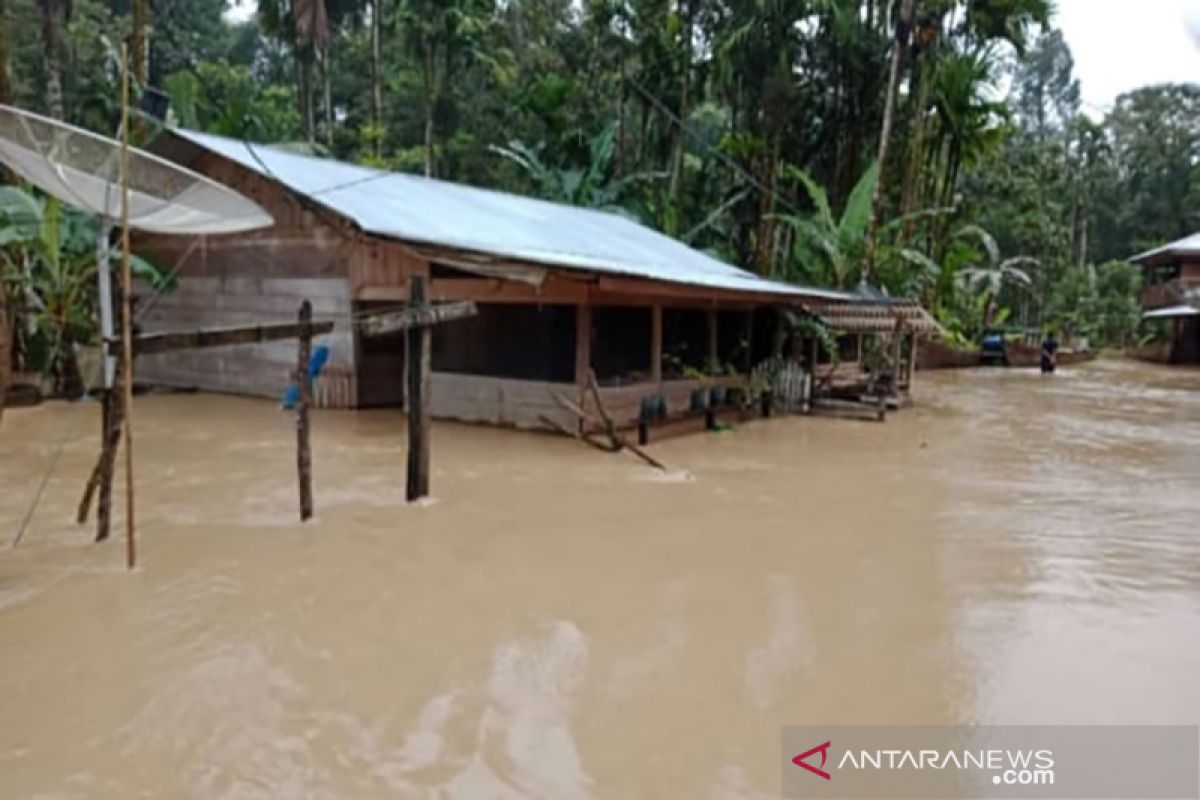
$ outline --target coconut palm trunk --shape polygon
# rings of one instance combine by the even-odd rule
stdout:
[[[65,9],[63,0],[39,0],[39,7],[41,18],[46,107],[49,115],[57,119],[63,119],[65,115],[61,60],[61,27],[65,17]]]
[[[436,168],[435,161],[436,136],[435,123],[435,117],[438,100],[437,60],[435,45],[431,40],[426,40],[424,47],[425,118],[424,123],[424,143],[425,155],[424,172],[427,177],[434,177]]]
[[[8,104],[11,100],[11,91],[9,47],[10,47],[8,39],[9,26],[7,4],[7,0],[0,0],[0,103]],[[0,169],[0,179],[5,174]]]
[[[371,8],[371,31],[372,103],[373,143],[374,157],[381,160],[383,152],[383,114],[381,36],[383,0],[373,0]]]
[[[147,35],[150,19],[149,0],[133,0],[132,7],[132,26],[130,38],[130,55],[132,72],[135,82],[144,87],[148,82],[149,62],[149,53]]]
[[[878,232],[882,210],[882,200],[886,181],[888,158],[901,70],[915,12],[915,0],[902,0],[893,40],[884,110],[879,143],[877,162],[880,167],[880,175],[873,192],[866,242],[865,257],[862,273],[862,282],[869,282],[875,266]]]

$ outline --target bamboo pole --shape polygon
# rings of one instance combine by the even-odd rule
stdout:
[[[134,476],[132,442],[132,415],[133,387],[131,246],[129,224],[129,193],[130,171],[129,148],[129,71],[127,45],[122,44],[120,53],[121,61],[121,168],[122,272],[123,304],[122,335],[124,364],[123,399],[123,425],[126,505],[126,549],[127,567],[132,570],[136,563],[134,487]]]

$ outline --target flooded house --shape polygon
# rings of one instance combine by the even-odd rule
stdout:
[[[912,321],[904,331],[915,338],[928,315],[890,311],[887,305],[842,292],[783,284],[741,270],[615,213],[571,206],[308,156],[248,142],[176,129],[159,139],[157,152],[240,191],[271,212],[277,224],[263,232],[186,240],[142,235],[135,243],[138,251],[179,272],[178,287],[142,311],[145,330],[167,330],[293,319],[303,298],[312,301],[314,318],[335,320],[334,332],[322,339],[331,355],[313,393],[318,404],[342,409],[404,404],[404,334],[364,339],[353,322],[366,314],[405,307],[410,276],[426,276],[430,301],[474,301],[478,314],[437,328],[433,336],[431,410],[434,417],[536,428],[545,417],[571,422],[554,394],[581,390],[593,372],[605,404],[618,424],[628,425],[646,417],[667,418],[695,409],[698,393],[744,386],[754,367],[779,351],[779,307],[810,315],[841,309],[856,350],[844,362],[855,369],[858,338],[866,331],[892,332],[901,316]],[[275,342],[139,358],[139,378],[163,384],[272,397],[283,394],[296,358],[294,342]]]
[[[1143,319],[1159,321],[1166,326],[1166,336],[1159,344],[1143,350],[1142,355],[1158,362],[1200,364],[1200,232],[1135,256],[1130,260],[1143,270],[1143,288],[1141,298]]]

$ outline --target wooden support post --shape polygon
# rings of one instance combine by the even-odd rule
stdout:
[[[118,371],[113,388],[105,391],[103,416],[105,420],[105,432],[98,461],[78,511],[77,520],[81,525],[86,519],[93,492],[98,490],[96,542],[104,541],[109,537],[111,529],[112,488],[116,457],[122,433],[122,401],[125,370],[122,356],[118,364]]]
[[[409,444],[408,451],[406,498],[410,502],[429,496],[430,441],[429,397],[431,374],[431,326],[410,327],[406,332],[406,346],[408,433]],[[426,306],[427,296],[426,277],[412,274],[409,279],[409,307],[418,311]]]
[[[707,313],[708,345],[707,371],[711,374],[716,374],[720,368],[718,350],[718,327],[717,311],[714,309],[709,309]]]
[[[651,381],[658,385],[660,389],[663,380],[662,365],[663,337],[663,308],[661,304],[655,304],[652,308],[651,353]]]
[[[891,379],[889,388],[891,394],[898,395],[899,389],[899,381],[901,364],[902,348],[905,326],[903,319],[898,316],[893,333],[891,365]]]
[[[913,333],[910,337],[910,347],[907,370],[907,391],[911,394],[912,388],[914,383],[919,349],[919,334]]]
[[[299,344],[295,378],[298,389],[298,400],[296,406],[297,460],[299,491],[300,518],[302,522],[312,517],[313,513],[309,412],[312,389],[309,373],[309,364],[311,360],[312,328],[312,309],[310,301],[304,300],[298,312],[298,328]]]
[[[592,308],[590,304],[585,302],[577,306],[576,321],[576,340],[575,381],[581,392],[586,388],[591,370]]]
[[[592,373],[591,352],[593,321],[592,306],[586,301],[576,306],[576,337],[575,370],[576,397],[580,405],[586,405],[586,394],[589,378]],[[586,432],[586,420],[581,416],[577,421],[581,433]]]
[[[743,367],[744,373],[748,380],[754,367],[753,360],[753,349],[754,341],[753,337],[754,329],[754,309],[752,308],[746,314],[745,335],[745,355]]]

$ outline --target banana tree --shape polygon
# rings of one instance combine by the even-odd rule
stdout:
[[[627,210],[619,205],[619,201],[628,188],[639,182],[665,178],[667,173],[637,173],[613,180],[611,176],[615,151],[616,125],[610,124],[590,141],[588,163],[582,167],[559,168],[545,162],[541,155],[541,147],[532,147],[516,140],[512,141],[506,146],[490,146],[492,152],[518,165],[535,184],[535,190],[540,197],[557,202],[627,214]]]
[[[801,169],[789,167],[789,174],[801,183],[815,208],[812,216],[786,214],[777,216],[797,234],[795,258],[785,279],[802,280],[836,288],[853,288],[860,280],[864,261],[873,193],[879,177],[879,163],[873,163],[862,175],[850,194],[840,216],[835,219],[826,191]],[[878,280],[895,295],[907,295],[922,288],[938,274],[938,265],[918,251],[896,246],[890,236],[907,224],[940,217],[953,209],[926,209],[895,218],[879,227]]]
[[[863,174],[852,190],[839,218],[835,219],[826,191],[803,169],[789,167],[788,173],[801,183],[815,208],[815,214],[809,217],[791,214],[779,215],[779,219],[793,228],[798,237],[800,272],[802,277],[819,284],[839,288],[851,287],[857,279],[865,248],[865,239],[871,207],[872,195],[879,176],[879,163],[874,163]]]
[[[985,259],[982,263],[969,264],[958,270],[957,275],[961,288],[980,301],[982,312],[982,322],[985,329],[991,326],[999,309],[998,302],[1002,291],[1009,285],[1029,290],[1034,283],[1023,267],[1037,267],[1040,262],[1032,256],[1018,256],[1002,259],[996,240],[989,232],[977,225],[968,225],[959,229],[954,235],[961,239],[974,239],[982,245]]]
[[[40,197],[16,187],[0,187],[0,272],[8,298],[23,322],[18,328],[18,349],[25,366],[52,377],[55,393],[76,397],[84,386],[75,355],[75,344],[95,344],[98,334],[95,246],[100,227],[96,217],[60,207],[58,200]],[[132,273],[158,289],[167,289],[171,278],[145,259],[134,256],[131,261]]]

